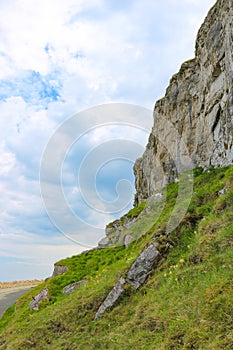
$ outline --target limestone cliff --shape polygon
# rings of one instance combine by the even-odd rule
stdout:
[[[135,201],[136,205],[152,195],[154,191],[166,183],[174,180],[177,175],[178,164],[184,155],[189,156],[195,166],[201,166],[205,168],[228,165],[233,163],[233,89],[232,85],[233,75],[233,29],[232,25],[233,17],[233,0],[218,0],[208,14],[197,35],[195,54],[195,58],[182,64],[179,72],[173,76],[167,89],[165,97],[155,103],[154,114],[154,123],[147,147],[142,157],[136,161],[134,168],[136,191]],[[175,129],[175,133],[171,134],[171,127]],[[184,160],[183,169],[187,165]],[[168,122],[170,127],[166,128]]]

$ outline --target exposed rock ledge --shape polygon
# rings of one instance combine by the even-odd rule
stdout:
[[[109,308],[113,306],[118,302],[125,292],[126,286],[131,286],[132,288],[137,289],[144,283],[149,275],[158,265],[163,256],[160,253],[157,249],[157,243],[152,243],[142,252],[132,265],[128,272],[126,277],[121,277],[119,280],[110,292],[104,301],[100,306],[95,316],[95,320],[96,319],[100,318],[105,311]]]
[[[192,166],[201,166],[205,168],[229,165],[233,164],[233,56],[232,43],[233,33],[232,22],[233,4],[232,0],[218,0],[214,7],[210,10],[204,23],[199,30],[196,42],[195,58],[182,64],[179,72],[173,76],[167,89],[165,97],[157,102],[154,109],[154,124],[145,153],[142,158],[137,160],[134,167],[136,188],[135,205],[150,197],[156,190],[175,179],[177,175],[189,166],[185,160],[187,156],[193,161]],[[170,124],[170,129],[164,126]]]

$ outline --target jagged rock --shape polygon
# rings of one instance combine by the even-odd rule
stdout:
[[[200,166],[204,168],[233,165],[233,87],[232,83],[233,69],[233,47],[232,43],[233,31],[232,21],[233,5],[232,0],[218,0],[214,7],[209,11],[208,15],[198,33],[196,43],[195,58],[182,64],[179,72],[173,76],[167,89],[165,97],[156,102],[154,113],[154,125],[143,157],[137,160],[134,167],[136,192],[135,205],[139,204],[149,197],[157,190],[169,182],[175,181],[177,174],[195,166]],[[187,161],[188,157],[193,163]]]
[[[30,309],[35,310],[39,310],[39,305],[41,302],[49,300],[48,293],[48,289],[46,289],[42,290],[36,297],[32,298],[34,299],[30,302],[29,307]]]
[[[133,241],[133,237],[129,234],[126,234],[124,238],[124,246],[127,247],[128,247],[131,242]]]
[[[99,308],[95,316],[95,320],[101,317],[105,310],[113,306],[117,303],[124,292],[124,290],[123,286],[125,283],[126,282],[124,278],[122,276],[117,283],[113,288],[104,301]]]
[[[124,230],[124,229],[128,229],[133,226],[134,222],[135,224],[136,219],[135,217],[131,219],[126,217],[123,217],[122,219],[116,220],[108,225],[107,226],[105,230],[106,237],[102,238],[98,243],[98,247],[101,248],[106,248],[111,246],[115,246],[120,244],[124,244],[123,240]]]
[[[95,316],[95,320],[96,319],[100,318],[105,311],[107,309],[112,307],[118,303],[120,299],[123,295],[127,286],[131,286],[135,289],[137,289],[144,284],[147,278],[154,268],[155,269],[158,265],[159,261],[162,259],[162,255],[160,253],[157,249],[157,243],[152,243],[143,251],[132,265],[129,271],[128,271],[126,279],[121,277],[117,283],[110,292],[104,301],[99,308]]]
[[[64,273],[68,270],[68,267],[66,266],[55,265],[54,267],[54,271],[53,272],[52,277],[55,277]]]
[[[107,238],[109,237],[103,237],[98,243],[98,247],[100,248],[104,248],[109,247],[110,243],[109,239]]]
[[[82,281],[75,282],[71,284],[70,284],[63,288],[63,294],[67,294],[66,295],[70,294],[83,285],[87,283],[87,280],[80,280]]]
[[[157,245],[156,243],[152,243],[142,252],[133,264],[127,274],[127,279],[130,285],[131,285],[136,289],[138,288],[144,283],[151,272],[158,264],[161,259],[162,259],[162,255],[160,253],[157,249]]]

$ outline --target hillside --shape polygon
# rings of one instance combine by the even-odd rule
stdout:
[[[163,98],[155,104],[154,123],[145,152],[136,162],[134,167],[136,188],[135,207],[122,217],[106,226],[106,235],[96,248],[56,263],[53,276],[19,298],[15,305],[9,308],[0,321],[0,350],[53,349],[60,350],[80,349],[84,350],[113,349],[177,350],[181,349],[220,350],[233,350],[233,276],[232,272],[233,250],[233,93],[232,85],[233,69],[232,39],[233,35],[232,20],[233,5],[232,0],[217,0],[200,29],[197,36],[195,58],[184,63],[178,73],[173,76]]]
[[[124,246],[89,251],[57,263],[58,266],[67,266],[68,270],[60,275],[47,280],[20,298],[5,314],[0,322],[1,332],[0,349],[68,349],[170,349],[181,349],[230,350],[233,346],[233,333],[232,329],[233,319],[232,271],[233,251],[233,167],[217,168],[203,172],[201,168],[195,168],[194,192],[188,211],[177,229],[167,237],[165,227],[176,199],[179,183],[171,183],[160,192],[166,200],[161,199],[151,203],[148,199],[143,210],[132,227],[128,229],[130,234],[139,237],[125,248]],[[123,295],[115,306],[106,310],[99,319],[93,320],[99,307],[121,276],[125,276],[140,253],[153,242],[157,242],[157,246],[163,257],[157,267],[153,269],[146,283],[140,288],[125,288]],[[49,300],[41,302],[38,311],[31,310],[28,305],[36,295],[47,287]],[[62,293],[63,288],[69,284],[84,279],[88,282],[68,295]],[[157,219],[158,211],[162,212]],[[130,215],[134,216],[134,209]]]

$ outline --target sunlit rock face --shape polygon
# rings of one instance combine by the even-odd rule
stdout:
[[[196,43],[195,58],[182,64],[179,72],[172,77],[164,98],[156,102],[154,110],[154,123],[146,150],[141,158],[137,160],[134,167],[136,189],[135,206],[152,195],[155,190],[176,179],[177,174],[190,167],[199,166],[205,168],[229,165],[233,164],[233,89],[232,85],[233,75],[233,31],[232,22],[233,4],[232,0],[219,0],[209,12],[198,33]]]

